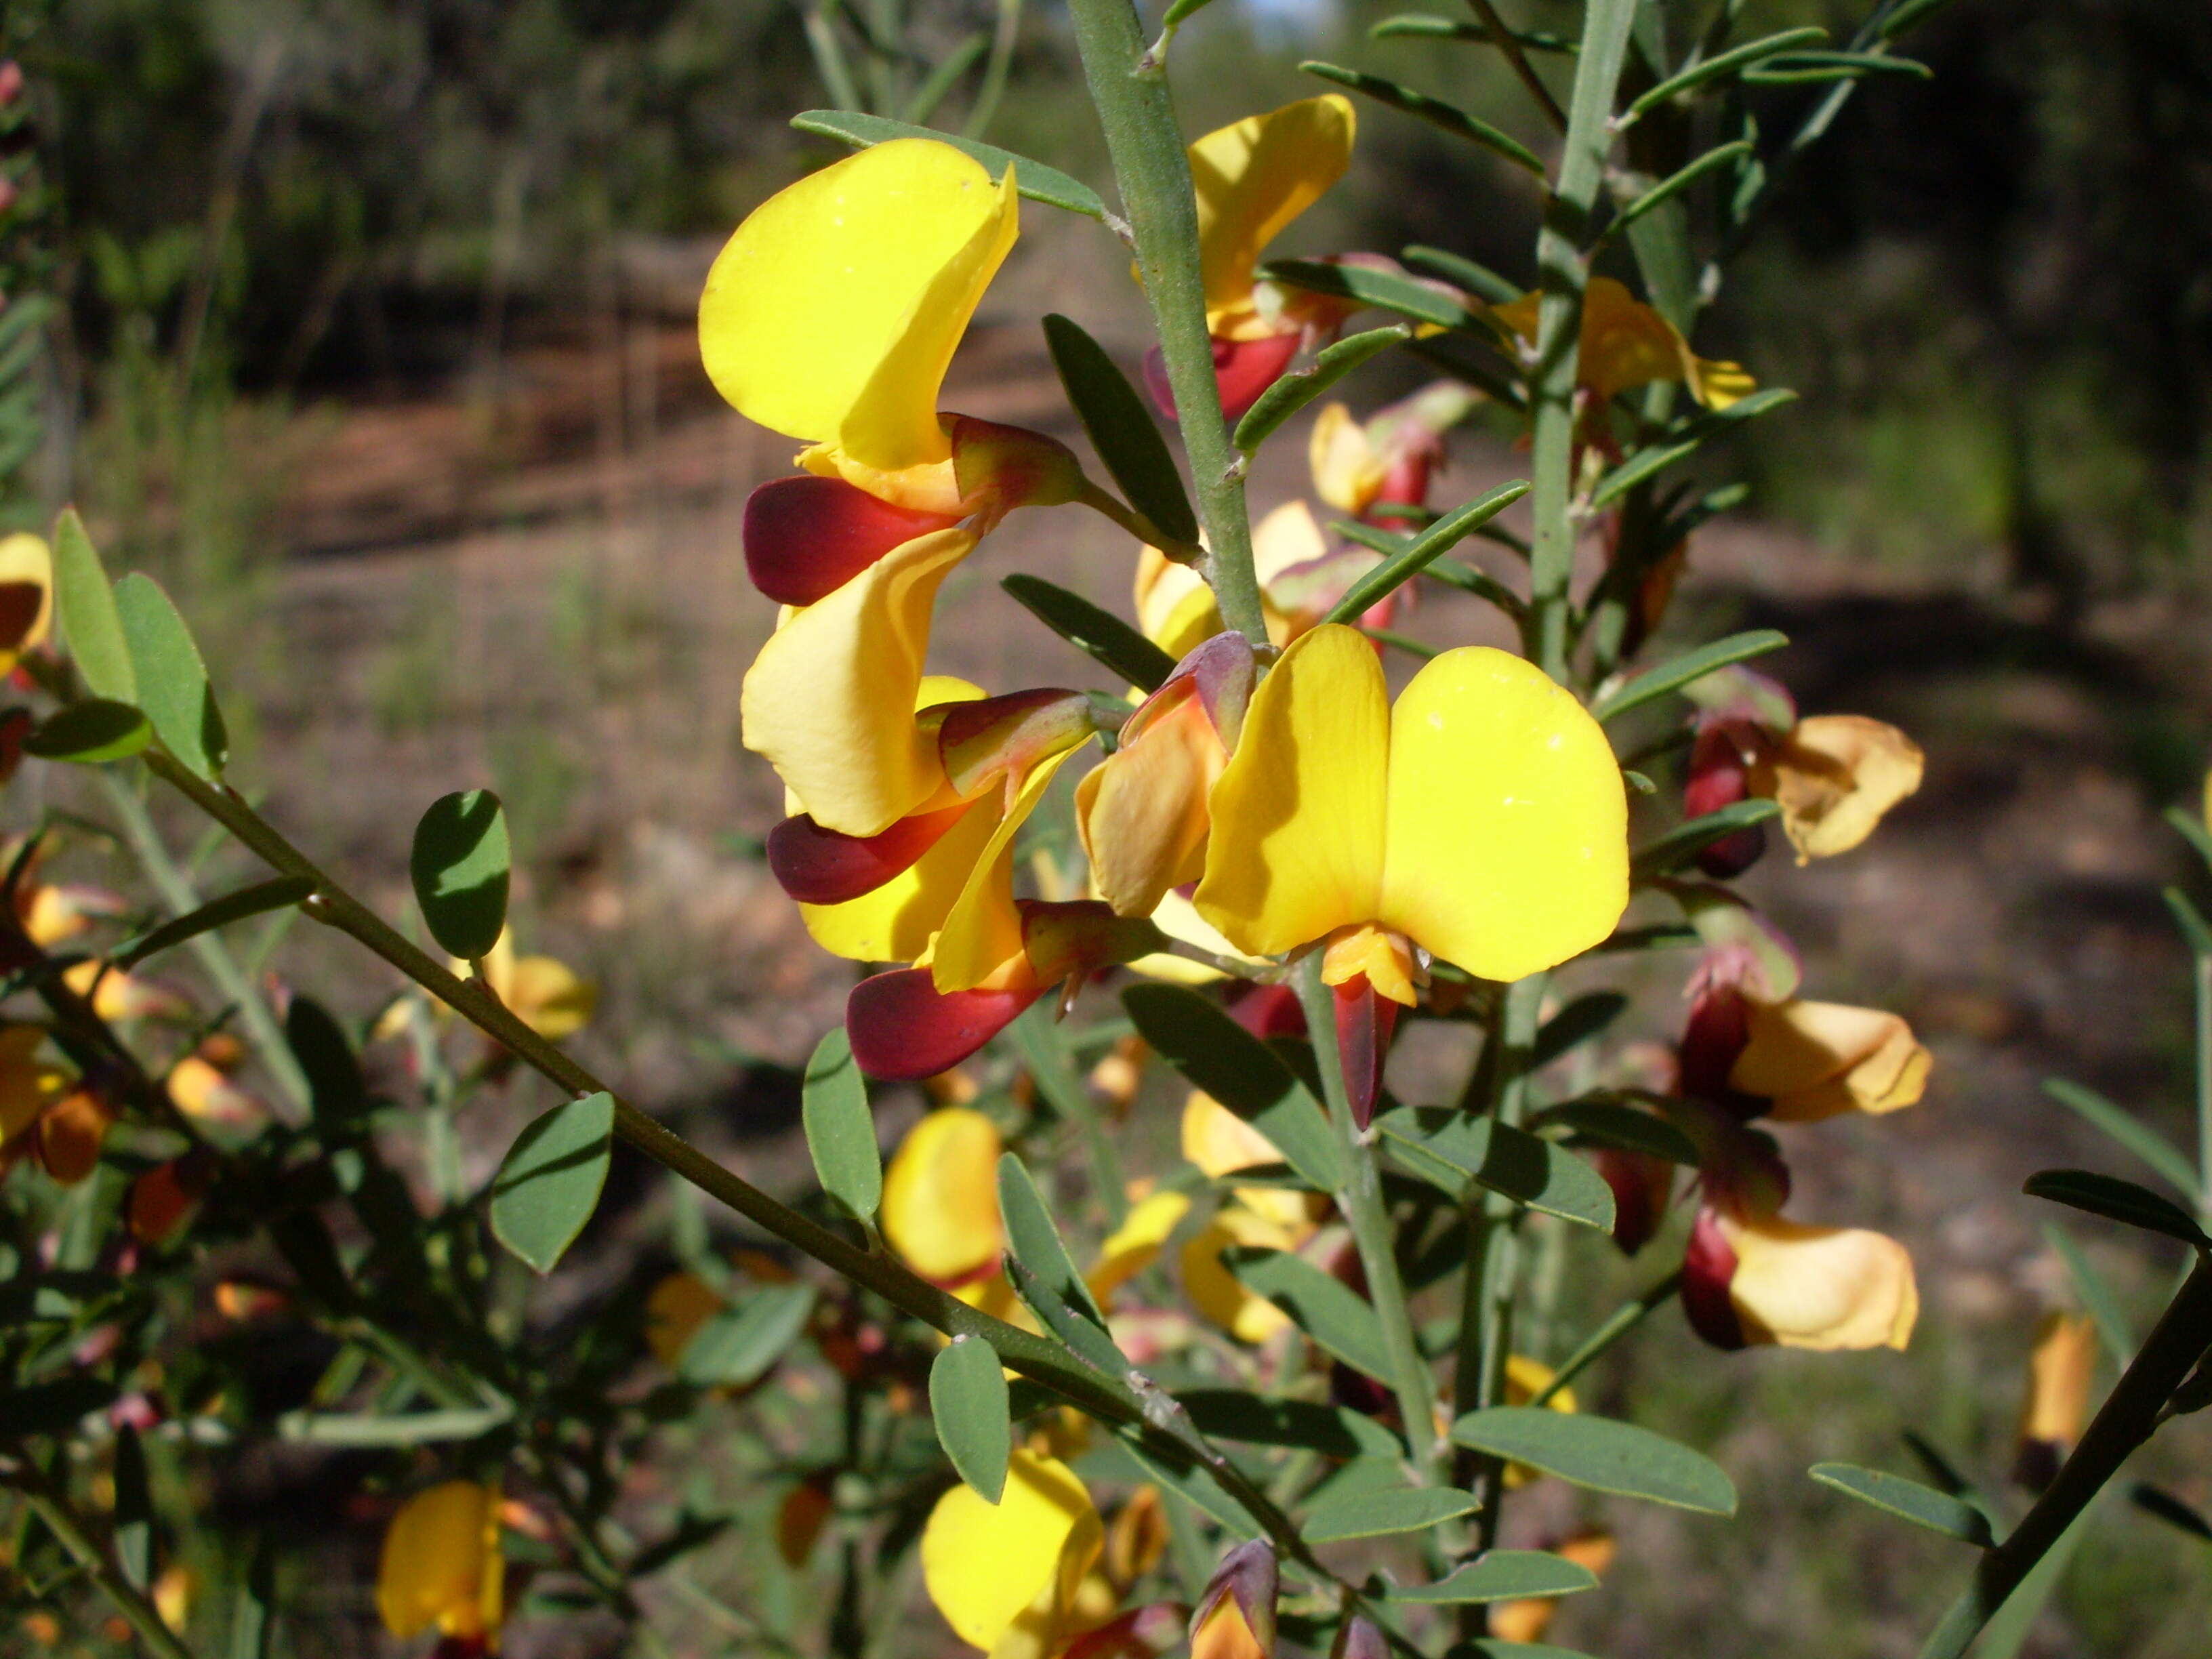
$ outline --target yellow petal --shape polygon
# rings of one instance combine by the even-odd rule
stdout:
[[[1606,734],[1573,696],[1524,659],[1490,647],[1459,647],[1432,659],[1399,697],[1391,722],[1386,863],[1377,921],[1475,975],[1508,981],[1559,963],[1608,936],[1626,907],[1628,893],[1626,791]]]
[[[1810,1228],[1772,1217],[1740,1222],[1723,1214],[1719,1228],[1737,1256],[1737,1267],[1729,1291],[1747,1340],[1818,1351],[1906,1347],[1917,1319],[1918,1299],[1911,1256],[1899,1243],[1873,1231]]]
[[[1079,781],[1075,799],[1076,824],[1099,893],[1120,916],[1149,916],[1169,890],[1200,876],[1209,826],[1208,796],[1228,762],[1226,750],[1193,679],[1185,678],[1170,688],[1174,706],[1158,708],[1137,735]]]
[[[1076,751],[1070,749],[1051,757],[1030,769],[1016,798],[990,836],[930,950],[929,959],[934,988],[941,993],[975,988],[1025,968],[1022,923],[1012,894],[1012,858],[1015,836],[1049,788],[1058,770]]]
[[[1281,1152],[1266,1135],[1208,1094],[1194,1091],[1188,1097],[1181,1120],[1180,1133],[1182,1155],[1210,1178],[1218,1178],[1240,1170],[1283,1162]]]
[[[1390,720],[1383,676],[1371,645],[1354,629],[1330,624],[1308,632],[1289,647],[1253,697],[1237,749],[1213,793],[1207,867],[1194,899],[1200,913],[1243,951],[1270,956],[1321,939],[1340,926],[1376,919],[1381,894]]]
[[[1713,410],[1723,410],[1747,397],[1758,387],[1756,379],[1735,362],[1702,359],[1692,356],[1689,384],[1693,396],[1700,404]]]
[[[1322,973],[1323,982],[1334,988],[1358,978],[1365,980],[1377,994],[1409,1007],[1419,1000],[1414,983],[1414,966],[1408,944],[1402,935],[1365,924],[1338,931],[1328,945]]]
[[[1692,360],[1680,334],[1654,308],[1635,299],[1626,287],[1614,279],[1601,276],[1591,278],[1585,293],[1577,380],[1603,402],[1621,392],[1656,381],[1685,380]]]
[[[1069,1606],[1103,1540],[1103,1525],[1083,1484],[1062,1462],[1017,1449],[1010,1460],[1004,1492],[997,1506],[989,1504],[963,1483],[949,1489],[933,1510],[921,1540],[921,1554],[927,1592],[960,1639],[988,1652],[1018,1621],[1044,1622],[1054,1607]]]
[[[2093,1321],[2055,1311],[2046,1316],[2038,1331],[2030,1361],[2028,1393],[2022,1417],[2021,1439],[2055,1445],[2063,1453],[2078,1441],[2087,1416],[2088,1397],[2096,1364],[2097,1336]]]
[[[1003,1239],[997,1197],[997,1168],[1003,1144],[990,1119],[968,1108],[951,1107],[928,1113],[908,1133],[885,1172],[880,1217],[884,1236],[896,1253],[919,1275],[941,1284],[966,1280],[997,1262]]]
[[[1505,1404],[1526,1405],[1551,1385],[1556,1375],[1553,1368],[1528,1356],[1513,1353],[1507,1359],[1505,1383]],[[1572,1414],[1578,1408],[1571,1388],[1559,1389],[1546,1402],[1549,1409]]]
[[[1293,499],[1267,514],[1252,532],[1255,575],[1264,588],[1293,568],[1322,558],[1328,553],[1328,542],[1310,508],[1304,501]]]
[[[404,1640],[434,1625],[446,1636],[478,1637],[495,1631],[501,1621],[500,1580],[503,1567],[498,1533],[498,1490],[467,1481],[451,1481],[430,1488],[410,1498],[393,1516],[384,1539],[377,1587],[378,1608],[388,1631]]]
[[[1206,639],[1223,629],[1211,589],[1194,568],[1169,560],[1158,549],[1147,545],[1141,550],[1133,592],[1140,630],[1178,660]]]
[[[1731,1086],[1772,1100],[1771,1115],[1783,1121],[1812,1121],[1851,1110],[1881,1115],[1913,1104],[1920,1099],[1933,1061],[1927,1049],[1917,1042],[1905,1020],[1885,1011],[1794,999],[1778,1005],[1749,1004],[1748,1041],[1730,1070]]]
[[[1778,750],[1755,765],[1750,782],[1753,793],[1776,799],[1782,810],[1783,827],[1802,863],[1848,851],[1864,841],[1891,807],[1918,789],[1925,764],[1920,748],[1895,726],[1862,715],[1813,716],[1799,720]]]
[[[33,533],[17,532],[0,539],[0,675],[11,671],[22,653],[44,642],[51,629],[52,609],[52,559],[47,542]]]
[[[1185,1294],[1200,1315],[1243,1342],[1259,1345],[1291,1325],[1288,1316],[1273,1303],[1248,1289],[1232,1275],[1222,1260],[1224,1251],[1239,1245],[1290,1250],[1297,1242],[1287,1230],[1252,1212],[1231,1206],[1222,1208],[1207,1225],[1185,1243],[1179,1259]]]
[[[892,471],[947,459],[950,447],[937,422],[936,399],[944,373],[979,300],[1016,237],[1017,199],[1011,174],[995,185],[980,162],[935,140],[906,139],[873,146],[786,188],[750,215],[714,261],[700,307],[701,349],[708,373],[725,398],[752,420],[796,439],[831,441],[860,465]]]
[[[1190,1659],[1273,1659],[1254,1635],[1233,1595],[1224,1595],[1190,1638]]]
[[[1330,507],[1356,518],[1372,504],[1387,473],[1387,465],[1370,444],[1364,428],[1344,404],[1332,401],[1321,410],[1311,431],[1309,447],[1310,468],[1316,494]]]
[[[596,1010],[598,986],[581,978],[560,960],[546,955],[518,957],[514,964],[508,1000],[511,1010],[538,1035],[550,1041],[559,1042],[585,1027]]]
[[[912,713],[927,651],[934,598],[945,574],[976,545],[973,533],[957,529],[931,533],[903,544],[812,606],[792,611],[746,673],[740,702],[744,746],[765,757],[818,823],[840,833],[864,836],[876,835],[927,801],[944,781],[935,740],[917,726]]]
[[[1177,891],[1165,893],[1150,919],[1168,937],[1223,957],[1259,966],[1263,959],[1240,951],[1199,914],[1193,902]],[[1131,971],[1171,982],[1194,986],[1212,983],[1227,976],[1222,969],[1187,957],[1162,952],[1138,958],[1127,965]]]
[[[932,935],[939,930],[988,848],[1000,821],[996,793],[978,800],[915,864],[872,892],[839,904],[798,906],[802,921],[815,941],[833,954],[862,962],[911,962],[921,956]]]
[[[1350,100],[1333,94],[1297,102],[1222,128],[1192,143],[1188,154],[1197,201],[1202,276],[1210,328],[1218,336],[1250,311],[1255,268],[1266,245],[1341,176],[1349,164],[1357,123]]]
[[[1115,1291],[1149,1267],[1158,1257],[1168,1237],[1188,1212],[1191,1203],[1188,1194],[1171,1191],[1152,1193],[1133,1207],[1121,1225],[1103,1243],[1097,1261],[1086,1276],[1087,1285],[1102,1306],[1109,1304]]]

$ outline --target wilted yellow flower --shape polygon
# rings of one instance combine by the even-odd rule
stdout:
[[[456,1480],[428,1488],[409,1499],[394,1516],[385,1535],[377,1585],[377,1605],[386,1627],[404,1640],[434,1626],[443,1637],[478,1640],[495,1649],[503,1618],[504,1559],[500,1541],[501,1496],[498,1488]]]
[[[1710,1208],[1700,1212],[1685,1264],[1684,1304],[1700,1332],[1725,1347],[1764,1343],[1820,1351],[1906,1346],[1917,1317],[1918,1298],[1911,1256],[1898,1242],[1869,1230],[1808,1227],[1771,1215],[1735,1215]]]
[[[1579,383],[1601,405],[1624,391],[1657,381],[1683,381],[1698,404],[1712,410],[1724,409],[1755,390],[1756,381],[1737,364],[1698,358],[1673,325],[1613,278],[1594,276],[1586,286],[1580,334],[1577,376]],[[1541,294],[1532,291],[1491,313],[1498,323],[1520,337],[1526,351],[1534,351]]]
[[[1812,1121],[1850,1111],[1881,1115],[1913,1104],[1921,1098],[1933,1060],[1904,1019],[1885,1011],[1794,999],[1775,1005],[1746,999],[1748,1040],[1729,1073],[1730,1087],[1771,1100],[1768,1115],[1783,1121]]]
[[[1782,809],[1782,825],[1802,864],[1850,850],[1863,842],[1892,807],[1919,788],[1925,760],[1920,749],[1896,726],[1860,715],[1822,715],[1801,718],[1778,745],[1759,754],[1748,775],[1751,793],[1773,799]]]

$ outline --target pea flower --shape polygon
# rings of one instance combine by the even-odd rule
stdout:
[[[1335,183],[1350,164],[1357,118],[1350,100],[1331,93],[1231,124],[1194,142],[1187,151],[1197,204],[1201,275],[1218,382],[1226,417],[1235,421],[1286,369],[1304,343],[1339,325],[1349,307],[1327,296],[1284,289],[1257,278],[1258,262],[1267,244]],[[1148,386],[1160,407],[1172,417],[1175,409],[1161,352],[1155,347],[1144,363]]]
[[[954,1486],[936,1503],[922,1534],[921,1554],[926,1592],[961,1641],[1001,1659],[1051,1659],[1085,1630],[1103,1624],[1113,1609],[1083,1607],[1083,1590],[1103,1547],[1103,1524],[1082,1481],[1061,1462],[1019,1449],[1011,1455],[1000,1502],[992,1505],[964,1484]]]
[[[1279,1570],[1273,1547],[1265,1540],[1253,1540],[1231,1549],[1219,1563],[1193,1618],[1191,1627],[1191,1659],[1272,1659],[1276,1649]]]
[[[393,1516],[385,1534],[376,1589],[377,1608],[388,1631],[403,1641],[434,1625],[441,1635],[440,1659],[456,1659],[496,1651],[503,1618],[504,1559],[500,1540],[501,1495],[497,1488],[464,1480],[435,1485],[410,1498]]]
[[[503,1005],[536,1034],[550,1042],[560,1042],[585,1028],[597,1008],[598,988],[556,958],[545,955],[518,955],[510,928],[504,928],[483,962],[484,980]]]
[[[2087,1418],[2096,1362],[2097,1336],[2094,1322],[2086,1317],[2054,1311],[2045,1317],[2038,1329],[2028,1365],[2027,1389],[2019,1430],[2014,1479],[2037,1492],[2048,1486],[2081,1437]]]
[[[939,1108],[922,1116],[902,1140],[886,1170],[879,1216],[886,1243],[915,1273],[969,1300],[966,1292],[997,1274],[1005,1242],[997,1196],[997,1170],[1004,1144],[989,1117],[966,1107]]]
[[[73,1186],[89,1177],[96,1167],[106,1133],[115,1120],[115,1111],[98,1089],[40,1058],[46,1029],[32,1024],[0,1025],[0,1176],[27,1156],[60,1185]]]
[[[1753,1208],[1709,1204],[1697,1215],[1685,1261],[1681,1297],[1694,1328],[1716,1346],[1730,1349],[1751,1344],[1771,1344],[1819,1351],[1906,1346],[1917,1320],[1918,1298],[1911,1257],[1903,1246],[1877,1231],[1803,1225]]]
[[[19,532],[0,538],[0,677],[12,672],[21,655],[44,643],[52,631],[53,570],[50,545],[38,535]]]
[[[1332,401],[1321,409],[1311,431],[1308,459],[1316,492],[1326,504],[1356,519],[1403,517],[1389,508],[1419,510],[1425,506],[1431,476],[1445,461],[1443,434],[1473,410],[1479,395],[1458,381],[1439,380],[1360,422],[1343,403]]]
[[[1737,364],[1698,358],[1677,329],[1655,309],[1635,298],[1625,285],[1612,277],[1593,276],[1586,285],[1579,340],[1577,381],[1595,405],[1601,407],[1623,392],[1658,381],[1681,381],[1698,404],[1711,410],[1725,409],[1755,390],[1756,381]],[[1532,291],[1491,312],[1497,323],[1519,338],[1527,358],[1534,352],[1538,337],[1540,292]]]
[[[1483,978],[1510,981],[1561,962],[1607,937],[1627,903],[1626,798],[1618,765],[1602,731],[1571,695],[1522,659],[1487,647],[1460,647],[1433,659],[1408,684],[1393,708],[1372,645],[1354,629],[1331,623],[1293,642],[1253,698],[1237,750],[1212,797],[1213,833],[1195,904],[1239,950],[1262,956],[1322,945],[1354,1113],[1364,1127],[1372,1110],[1396,1007],[1415,1002],[1416,948]]]

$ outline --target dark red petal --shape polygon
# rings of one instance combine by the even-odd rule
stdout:
[[[872,837],[855,837],[825,829],[806,814],[787,818],[773,828],[765,841],[769,869],[787,895],[799,902],[822,905],[844,902],[872,892],[915,865],[969,809],[963,804],[937,812],[912,815]]]
[[[1748,1042],[1748,1003],[1733,984],[1702,990],[1692,1000],[1679,1053],[1680,1093],[1720,1106],[1734,1104],[1736,1093],[1728,1082],[1734,1066]]]
[[[1598,1171],[1612,1191],[1615,1203],[1614,1243],[1626,1255],[1636,1255],[1656,1231],[1672,1190],[1674,1165],[1666,1159],[1613,1147],[1596,1147],[1591,1154]]]
[[[1363,1131],[1369,1126],[1382,1090],[1383,1071],[1400,1004],[1378,994],[1363,974],[1333,988],[1334,1018],[1341,1066],[1354,1122]]]
[[[1716,1347],[1730,1352],[1746,1346],[1746,1337],[1729,1291],[1738,1263],[1735,1254],[1721,1231],[1715,1213],[1709,1208],[1699,1209],[1686,1252],[1680,1296],[1689,1322],[1702,1338]]]
[[[1303,1008],[1293,988],[1285,984],[1255,984],[1241,982],[1229,993],[1228,1012],[1245,1030],[1261,1040],[1302,1037],[1308,1034]]]
[[[1254,340],[1212,340],[1212,355],[1224,417],[1232,422],[1241,417],[1286,369],[1299,349],[1304,330],[1295,329]],[[1144,380],[1158,408],[1171,420],[1178,417],[1161,349],[1156,347],[1147,353],[1143,363]]]
[[[0,649],[17,649],[33,625],[46,599],[46,589],[34,582],[0,582]]]
[[[746,500],[742,534],[748,573],[755,586],[770,599],[793,605],[810,605],[829,594],[896,547],[908,541],[959,522],[955,516],[909,510],[881,501],[842,479],[803,475],[776,479],[757,487]]]
[[[863,1073],[885,1080],[918,1080],[946,1071],[970,1056],[1043,994],[1044,988],[1018,991],[973,990],[939,994],[926,967],[886,972],[860,981],[849,994],[846,1024],[854,1055]]]

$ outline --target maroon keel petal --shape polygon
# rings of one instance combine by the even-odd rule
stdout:
[[[1217,381],[1225,418],[1232,422],[1240,418],[1284,373],[1298,351],[1304,331],[1296,329],[1253,340],[1213,340],[1212,348]],[[1156,347],[1146,354],[1143,365],[1145,382],[1157,406],[1171,420],[1178,417],[1161,349]]]
[[[911,867],[957,823],[970,806],[964,805],[902,818],[874,836],[857,837],[824,829],[807,814],[786,818],[773,828],[766,839],[766,855],[771,872],[788,896],[799,902],[819,905],[841,903],[865,896]]]
[[[1730,1352],[1746,1346],[1746,1337],[1729,1291],[1738,1265],[1735,1253],[1722,1231],[1716,1213],[1710,1208],[1699,1209],[1685,1255],[1680,1297],[1689,1322],[1702,1338],[1716,1347]]]
[[[763,594],[781,604],[806,606],[826,596],[901,544],[959,522],[956,516],[910,510],[884,502],[842,479],[802,475],[775,479],[757,488],[747,499],[741,532],[748,574]]]
[[[859,982],[848,996],[846,1024],[854,1059],[865,1074],[884,1080],[916,1080],[942,1073],[966,1060],[1043,994],[1045,987],[1018,991],[970,990],[941,994],[935,989],[929,969],[917,968],[882,973]]]
[[[1355,1123],[1363,1132],[1369,1126],[1382,1090],[1383,1071],[1400,1004],[1378,994],[1363,974],[1332,988],[1340,1064]]]

